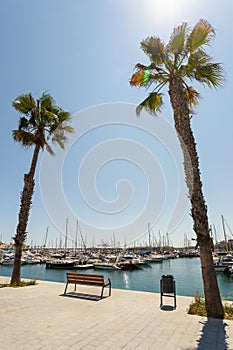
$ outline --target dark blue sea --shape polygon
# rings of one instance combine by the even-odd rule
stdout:
[[[105,277],[110,277],[113,288],[149,292],[160,293],[160,280],[162,275],[169,274],[174,276],[176,283],[176,290],[178,295],[185,296],[194,296],[198,292],[203,294],[203,285],[201,275],[200,258],[178,258],[165,260],[161,263],[153,263],[148,266],[132,271],[123,271],[95,270],[91,269],[81,270],[86,273],[100,273],[105,275]],[[46,269],[45,264],[37,264],[35,265],[22,265],[21,272],[22,277],[25,278],[58,282],[65,282],[67,270],[61,269]],[[222,272],[217,272],[217,278],[222,299],[233,301],[233,275],[227,275]],[[0,265],[0,276],[11,276],[12,270],[12,266]],[[79,269],[77,272],[81,272]]]

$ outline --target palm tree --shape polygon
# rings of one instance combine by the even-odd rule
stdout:
[[[213,263],[212,251],[213,245],[209,232],[210,230],[208,222],[207,209],[202,190],[202,184],[200,176],[199,163],[194,136],[191,127],[191,116],[193,107],[197,105],[200,95],[189,83],[194,80],[208,87],[217,87],[222,85],[224,81],[224,72],[220,63],[212,63],[212,57],[206,52],[205,47],[209,45],[215,34],[214,30],[210,24],[202,18],[193,28],[189,28],[187,23],[183,23],[179,26],[175,27],[172,33],[168,44],[164,44],[159,37],[149,37],[141,42],[141,47],[150,60],[150,65],[147,66],[140,64],[135,65],[137,72],[132,75],[130,82],[131,86],[148,87],[155,83],[155,87],[144,101],[140,103],[136,110],[138,116],[142,109],[146,109],[150,114],[154,115],[161,110],[163,103],[161,89],[167,85],[171,104],[173,110],[175,127],[183,153],[184,163],[185,177],[188,189],[188,193],[191,204],[191,213],[194,223],[193,227],[197,237],[197,244],[200,249],[200,255],[206,307],[208,317],[220,318],[224,318],[224,313],[220,295]]]
[[[39,154],[40,150],[46,149],[52,156],[54,153],[48,143],[49,138],[53,143],[57,143],[62,148],[64,148],[64,143],[68,140],[65,134],[66,132],[73,133],[73,128],[68,124],[71,120],[70,113],[63,110],[60,107],[56,106],[54,99],[47,93],[43,93],[39,99],[35,100],[29,92],[28,94],[18,96],[12,103],[13,107],[22,115],[19,120],[19,125],[17,130],[13,130],[13,139],[17,142],[21,143],[25,148],[34,146],[34,150],[29,173],[24,175],[24,187],[21,196],[21,200],[20,209],[18,217],[18,223],[16,233],[14,237],[15,253],[14,263],[11,280],[11,284],[19,285],[21,278],[21,261],[23,246],[27,235],[26,231],[35,183],[34,177]]]

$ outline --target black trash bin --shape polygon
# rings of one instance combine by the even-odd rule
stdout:
[[[169,297],[173,297],[174,299],[174,308],[176,308],[176,290],[175,281],[173,275],[162,275],[160,282],[160,287],[161,299],[160,308],[163,304],[163,296]]]

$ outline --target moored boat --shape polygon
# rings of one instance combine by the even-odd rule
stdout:
[[[93,264],[94,268],[97,269],[113,270],[121,270],[120,266],[117,265],[113,263],[99,263],[97,262]]]
[[[216,272],[229,272],[231,268],[231,267],[225,264],[220,263],[216,262],[218,263],[215,262],[214,264],[214,268]]]
[[[94,268],[94,265],[92,264],[85,263],[83,264],[75,264],[75,268],[78,269],[83,269],[81,270],[85,269],[89,269]]]
[[[47,260],[46,263],[46,268],[59,268],[57,269],[65,268],[63,269],[70,268],[76,268],[76,266],[75,261],[66,259],[54,259],[52,260]]]
[[[1,263],[3,264],[1,265],[13,265],[14,263],[14,255],[10,256],[8,256],[4,257]],[[22,257],[21,260],[21,265],[25,263],[25,261]]]
[[[151,262],[156,263],[162,263],[164,259],[163,255],[159,254],[151,254],[150,257]]]
[[[119,266],[121,270],[127,270],[131,271],[137,269],[141,268],[140,267],[140,265],[132,261],[123,261],[119,263],[118,266]]]

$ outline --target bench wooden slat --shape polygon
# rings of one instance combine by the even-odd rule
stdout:
[[[68,282],[70,283],[77,284],[86,285],[101,286],[106,286],[106,284],[95,282],[89,281],[85,281],[80,280],[73,282]]]
[[[101,278],[92,278],[81,276],[76,276],[78,277],[72,276],[70,276],[66,279],[71,280],[80,280],[91,281],[104,282],[104,279],[103,278],[99,279]]]
[[[75,276],[79,276],[92,277],[102,278],[105,276],[98,274],[87,274],[81,273],[67,272],[67,276],[73,276],[71,275]]]
[[[105,280],[103,279],[92,278],[81,276],[76,276],[78,277],[72,276],[70,277],[68,277],[67,280],[80,280],[93,281],[102,282]]]

